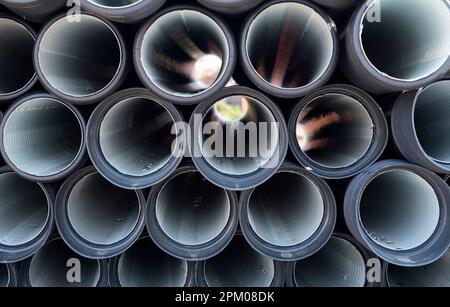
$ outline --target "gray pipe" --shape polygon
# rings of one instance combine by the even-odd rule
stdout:
[[[208,8],[222,13],[231,14],[240,14],[252,9],[257,6],[265,0],[250,0],[252,1],[244,0],[196,0],[201,4]]]
[[[0,288],[11,287],[17,287],[18,283],[18,278],[17,276],[18,272],[18,268],[17,264],[13,263],[0,263]]]
[[[66,4],[68,0],[0,0],[0,3],[12,11],[20,17],[31,22],[40,23],[44,23],[50,16],[63,8]]]

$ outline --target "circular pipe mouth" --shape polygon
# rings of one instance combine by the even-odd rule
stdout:
[[[84,140],[85,123],[80,114],[74,107],[51,96],[44,95],[26,98],[13,106],[5,116],[2,126],[2,151],[8,164],[25,176],[33,179],[42,180],[49,177],[60,177],[64,176],[79,164],[83,157],[85,147]]]
[[[145,0],[87,0],[87,2],[100,7],[111,9],[121,9],[131,7],[140,3],[144,1]]]
[[[382,77],[397,81],[414,82],[431,76],[448,63],[450,47],[450,32],[446,30],[450,28],[450,13],[448,3],[441,0],[401,0],[397,1],[383,0],[372,0],[359,20],[359,44],[367,61]],[[373,21],[373,12],[374,8],[381,19],[381,22]],[[409,33],[406,37],[403,29],[408,29]],[[417,20],[421,20],[420,26],[417,25]]]
[[[0,100],[8,100],[21,94],[33,86],[36,79],[35,71],[33,65],[33,49],[35,41],[35,35],[31,29],[21,22],[15,19],[7,17],[0,17],[0,39],[2,43],[2,48],[0,48]]]
[[[251,9],[259,5],[264,0],[254,0],[250,1],[244,0],[196,0],[201,4],[210,9],[220,12],[230,14],[237,14],[242,13]]]
[[[363,256],[355,246],[345,239],[337,237],[332,237],[322,249],[313,255],[295,263],[294,278],[296,285],[300,287],[364,287],[366,282],[366,265]]]
[[[8,287],[8,286],[10,283],[10,273],[7,264],[0,264],[0,288],[4,287]]]

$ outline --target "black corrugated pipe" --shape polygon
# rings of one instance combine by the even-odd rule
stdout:
[[[62,9],[68,2],[67,0],[0,0],[0,3],[12,11],[20,17],[31,22],[39,23],[43,23],[47,20],[49,16]]]
[[[21,98],[8,109],[0,126],[0,151],[6,163],[16,172],[29,180],[41,182],[54,182],[65,178],[86,161],[84,136],[86,129],[86,124],[80,112],[72,105],[46,93],[37,93]]]
[[[111,259],[109,265],[109,278],[111,287],[189,287],[194,285],[195,279],[195,263],[175,258],[165,253],[154,244],[148,235],[144,235],[137,241],[126,251],[122,254]]]
[[[278,171],[273,177],[260,186],[242,193],[240,199],[240,228],[250,245],[256,250],[269,257],[283,261],[290,261],[302,259],[313,254],[323,247],[333,233],[336,219],[336,205],[333,193],[325,181],[300,167],[286,163]]]
[[[174,171],[168,179],[152,188],[148,200],[148,209],[146,215],[146,223],[148,231],[152,239],[162,250],[178,258],[193,261],[206,259],[215,256],[225,248],[233,237],[238,223],[238,200],[235,193],[215,186],[203,177],[194,166],[188,165],[181,167]]]
[[[373,259],[373,255],[363,247],[350,236],[343,234],[334,234],[322,249],[308,258],[294,262],[290,262],[286,263],[286,285],[290,287],[372,287],[377,285],[367,280],[366,266],[369,259]]]
[[[375,163],[352,180],[345,195],[344,206],[345,219],[349,229],[358,241],[381,258],[392,264],[409,267],[426,265],[440,258],[450,248],[450,188],[441,178],[427,169],[399,160],[386,160]]]
[[[176,142],[177,135],[172,133],[174,125],[182,123],[182,116],[172,104],[155,96],[147,89],[134,88],[121,91],[112,95],[99,104],[88,121],[87,146],[88,152],[94,165],[103,176],[117,186],[129,189],[139,189],[151,186],[165,179],[177,168],[184,155],[178,155],[172,147]]]
[[[348,25],[345,35],[345,51],[342,64],[342,70],[352,82],[368,91],[379,94],[404,90],[417,89],[441,78],[450,68],[450,10],[450,2],[443,0],[367,0],[356,10]],[[420,20],[420,26],[416,23]]]
[[[391,123],[394,140],[403,156],[411,162],[422,166],[439,173],[450,173],[450,80],[442,80],[418,90],[403,92],[398,98],[391,113]]]
[[[303,96],[319,88],[325,84],[334,72],[338,59],[338,34],[334,22],[317,6],[307,1],[298,0],[284,1],[277,0],[268,2],[260,7],[249,17],[244,26],[241,37],[241,61],[245,72],[257,87],[272,95],[287,98],[294,98]]]
[[[20,271],[20,285],[26,287],[105,287],[108,283],[108,264],[106,260],[97,260],[85,258],[77,254],[69,248],[61,238],[56,236],[52,236],[45,245],[40,248],[35,255],[27,259],[21,264]],[[79,273],[75,272],[78,267]],[[69,270],[75,269],[73,273]]]
[[[148,22],[143,25],[136,36],[134,48],[134,61],[137,72],[142,82],[157,95],[171,102],[181,104],[192,104],[200,102],[216,93],[228,83],[233,73],[236,61],[236,48],[233,36],[227,25],[218,17],[203,8],[188,6],[177,6],[163,10],[152,16]]]
[[[295,157],[305,168],[322,177],[329,179],[339,179],[353,176],[376,161],[380,156],[388,143],[389,131],[388,125],[382,110],[371,96],[354,86],[343,85],[329,85],[304,98],[293,108],[288,126],[290,146]]]
[[[136,23],[148,17],[159,9],[165,4],[166,0],[81,0],[81,7],[85,10],[114,21],[122,23]]]
[[[257,6],[265,0],[250,0],[252,1],[246,0],[196,0],[201,4],[208,8],[222,13],[231,14],[238,14],[243,13]]]
[[[249,88],[238,86],[232,86],[224,89],[198,106],[194,111],[190,120],[191,141],[190,152],[194,163],[202,174],[209,180],[219,186],[232,190],[246,190],[259,185],[270,178],[282,164],[287,152],[288,143],[287,130],[284,118],[278,107],[267,97],[259,92]]]
[[[282,287],[284,284],[284,270],[283,263],[263,255],[251,248],[241,234],[236,234],[231,242],[225,250],[213,258],[203,261],[197,263],[197,268],[196,281],[198,286],[203,287]]]
[[[57,195],[55,203],[55,221],[60,234],[69,247],[82,256],[94,259],[103,259],[115,256],[123,252],[133,244],[139,237],[145,225],[144,216],[146,205],[143,192],[139,190],[134,191],[118,188],[107,181],[92,167],[86,167],[76,172],[63,183]]]
[[[18,285],[18,265],[14,263],[0,263],[0,288],[11,287],[17,287]]]
[[[45,243],[53,228],[53,209],[54,195],[53,191],[50,187],[43,184],[29,181],[19,176],[8,167],[0,167],[0,262],[0,263],[20,261],[30,256]]]
[[[33,49],[36,37],[35,31],[18,18],[6,15],[0,14],[0,40],[2,44],[0,50],[0,102],[9,102],[31,89],[37,81],[37,79],[33,65]]]
[[[127,53],[125,43],[120,33],[114,24],[106,20],[87,13],[78,14],[79,22],[63,15],[55,18],[46,24],[41,31],[37,39],[34,50],[34,65],[39,78],[43,86],[50,92],[63,99],[76,104],[86,104],[98,102],[118,89],[125,78],[127,69]]]

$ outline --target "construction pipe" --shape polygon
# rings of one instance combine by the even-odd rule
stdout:
[[[2,44],[0,51],[0,102],[9,102],[31,89],[37,81],[37,79],[33,65],[33,48],[36,37],[35,32],[24,22],[16,18],[2,14],[0,17],[0,40]]]
[[[0,167],[0,262],[2,263],[18,262],[32,255],[45,243],[51,232],[53,227],[53,207],[54,198],[53,191],[47,186],[43,184],[29,181],[19,176],[7,167]]]
[[[245,73],[258,88],[274,96],[286,98],[294,98],[303,96],[319,88],[325,84],[334,72],[338,59],[338,33],[335,25],[331,18],[324,13],[319,7],[307,1],[299,0],[283,1],[277,0],[266,3],[258,8],[246,21],[242,33],[240,42],[241,46],[241,60]]]
[[[108,265],[106,260],[95,260],[82,257],[70,249],[60,237],[53,236],[45,245],[38,250],[36,254],[24,261],[21,265],[20,276],[21,286],[26,287],[105,287],[108,283]],[[78,267],[79,272],[75,271]],[[70,269],[74,269],[72,273]]]
[[[117,256],[110,260],[109,268],[109,273],[110,283],[112,287],[188,287],[193,286],[195,275],[195,263],[175,258],[165,253],[154,244],[148,235],[143,235],[138,241],[120,256]]]
[[[262,3],[265,0],[254,0],[250,1],[246,0],[197,0],[200,4],[212,10],[227,14],[240,14],[252,9]]]
[[[0,3],[16,14],[23,19],[32,22],[39,23],[43,23],[53,14],[65,7],[68,2],[67,0],[0,0]]]
[[[450,2],[442,0],[367,0],[356,10],[349,23],[345,33],[345,50],[342,63],[342,71],[352,83],[368,91],[378,94],[421,88],[441,78],[450,68],[450,13]],[[405,36],[405,29],[409,30]],[[416,23],[421,20],[420,26]]]
[[[363,245],[384,260],[395,265],[411,267],[422,266],[433,262],[440,258],[450,247],[450,188],[441,178],[427,169],[399,160],[385,160],[376,163],[354,178],[347,189],[344,201],[344,213],[347,226],[355,238]]]
[[[290,164],[284,164],[272,178],[256,188],[242,192],[240,198],[240,228],[250,245],[257,251],[269,257],[283,261],[292,261],[305,258],[313,254],[323,247],[329,239],[333,232],[335,224],[337,212],[335,200],[333,193],[326,182],[300,167]]]
[[[0,126],[0,151],[6,163],[16,172],[29,180],[43,182],[55,182],[66,177],[85,162],[85,145],[84,136],[86,129],[85,121],[79,111],[70,104],[51,95],[44,93],[38,93],[21,98],[8,109]]]
[[[197,263],[197,272],[196,277],[197,285],[202,287],[282,287],[284,283],[284,272],[283,263],[258,253],[250,247],[242,235],[237,233],[227,248],[221,253],[213,258]]]
[[[236,48],[233,36],[227,25],[219,18],[208,11],[198,7],[184,6],[176,6],[161,11],[150,18],[141,28],[136,36],[134,48],[134,61],[137,72],[142,82],[155,94],[171,102],[181,104],[192,104],[197,103],[216,93],[228,83],[234,70],[236,59]]]
[[[34,50],[34,62],[37,74],[43,86],[50,92],[64,100],[77,104],[85,104],[98,102],[116,91],[124,80],[126,75],[127,59],[127,53],[125,43],[117,28],[110,22],[99,17],[85,13],[76,16],[80,21],[74,20],[70,17],[65,15],[57,17],[46,24],[38,36]]]
[[[0,288],[13,287],[17,287],[18,283],[18,276],[17,278],[18,272],[18,266],[14,263],[0,263]]]
[[[290,146],[295,157],[305,168],[322,177],[329,179],[339,179],[354,176],[377,160],[383,152],[388,141],[389,133],[388,125],[382,110],[371,96],[355,87],[348,85],[329,85],[302,99],[292,110],[288,127]]]
[[[190,150],[193,161],[199,170],[208,180],[221,187],[232,190],[246,190],[257,186],[270,178],[281,165],[286,155],[288,145],[287,130],[283,115],[276,105],[268,98],[259,92],[249,88],[237,86],[232,86],[224,89],[206,101],[196,107],[190,121],[190,130],[192,134]]]
[[[80,3],[83,9],[97,15],[102,16],[110,20],[122,23],[136,23],[148,17],[154,13],[165,4],[166,0],[81,0]]]
[[[402,155],[411,162],[422,166],[439,173],[450,173],[450,129],[448,128],[450,124],[450,108],[448,107],[450,102],[450,80],[443,80],[432,84],[418,90],[410,91],[401,93],[396,102],[391,113],[391,123],[394,140]]]
[[[94,259],[103,259],[113,257],[123,252],[133,244],[139,237],[144,227],[144,214],[146,206],[143,192],[139,190],[132,191],[119,188],[106,181],[93,167],[86,167],[76,172],[63,183],[57,195],[55,203],[55,219],[60,235],[70,248],[83,257]]]
[[[145,89],[134,88],[121,91],[112,95],[99,104],[92,114],[88,123],[87,148],[93,164],[104,177],[116,185],[128,189],[139,189],[149,187],[167,178],[178,166],[183,156],[175,153],[172,149],[178,135],[172,133],[174,125],[182,122],[182,116],[172,104],[153,95],[150,91]]]
[[[195,261],[210,258],[216,255],[226,247],[233,237],[238,223],[238,200],[235,193],[218,187],[211,183],[199,173],[193,165],[187,165],[179,168],[175,171],[163,182],[153,187],[150,192],[146,217],[147,230],[156,245],[169,254],[180,259]]]

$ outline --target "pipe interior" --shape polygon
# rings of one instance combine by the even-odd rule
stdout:
[[[450,251],[447,251],[443,257],[431,264],[419,267],[402,267],[389,264],[387,274],[388,283],[390,287],[450,287]]]
[[[168,13],[158,18],[148,29],[143,38],[140,55],[140,60],[146,74],[153,84],[166,93],[179,96],[191,97],[206,91],[217,83],[221,79],[228,64],[230,46],[222,29],[212,18],[200,12],[188,9],[180,9]]]
[[[250,63],[257,74],[266,82],[277,88],[286,88],[290,89],[303,87],[315,82],[325,73],[333,58],[334,42],[328,23],[312,8],[304,4],[290,2],[271,5],[259,14],[252,22],[249,28],[245,47]]]
[[[219,236],[229,222],[230,218],[231,207],[230,200],[225,190],[214,185],[208,181],[198,171],[189,171],[177,175],[165,184],[159,193],[156,202],[155,212],[157,221],[162,230],[172,239],[180,244],[189,245],[199,245],[209,242]]]
[[[337,237],[332,237],[323,248],[313,255],[305,259],[296,262],[294,276],[297,286],[302,287],[364,287],[366,278],[366,268],[364,258],[355,246],[348,241]]]
[[[75,253],[66,245],[62,239],[54,239],[45,244],[32,258],[29,268],[28,275],[30,283],[32,287],[96,287],[100,278],[100,265],[99,261],[82,257]],[[80,282],[72,282],[68,277],[74,278],[76,276],[70,272],[71,268],[75,269],[78,265],[71,263],[70,259],[76,259],[80,261],[79,265],[80,273]]]
[[[448,60],[450,49],[450,14],[448,6],[441,0],[374,0],[368,11],[361,22],[361,44],[366,57],[373,66],[385,76],[404,81],[415,81],[427,77],[439,69]],[[380,21],[373,21],[374,12],[379,15]]]
[[[275,273],[275,268],[274,261],[270,258],[258,253],[250,247],[242,236],[236,236],[222,253],[205,261],[204,273],[205,281],[209,287],[269,287],[274,279]]]
[[[108,86],[116,76],[122,61],[122,57],[119,39],[112,28],[100,19],[89,15],[82,14],[80,22],[69,22],[67,18],[62,18],[53,23],[44,33],[38,49],[38,64],[47,82],[55,89],[61,93],[75,97],[83,97],[96,94]]]
[[[188,266],[186,261],[175,258],[163,252],[152,242],[150,238],[146,237],[140,239],[129,249],[121,255],[118,264],[118,277],[122,287],[183,287],[186,282],[188,274]]]
[[[260,238],[269,243],[276,246],[291,246],[299,244],[307,240],[314,234],[321,224],[324,214],[324,201],[321,193],[317,186],[309,179],[299,174],[292,172],[284,171],[276,174],[268,181],[254,190],[251,195],[249,200],[247,209],[249,222],[253,230]]]
[[[35,74],[32,56],[35,39],[32,33],[23,25],[9,18],[0,18],[0,39],[1,43],[0,54],[0,96],[14,93],[19,91],[31,82]]]
[[[263,167],[267,167],[267,163],[277,152],[279,133],[279,126],[272,112],[262,102],[247,96],[237,95],[226,97],[215,103],[205,114],[202,121],[202,128],[199,132],[199,141],[202,146],[202,156],[211,166],[219,172],[231,175],[245,175],[256,171]]]
[[[415,106],[414,113],[414,122],[416,134],[422,147],[428,156],[441,163],[450,164],[450,81],[440,81],[427,87],[418,95]]]
[[[346,95],[333,93],[320,96],[316,98],[303,108],[298,117],[296,127],[296,131],[297,141],[301,149],[308,158],[319,165],[330,168],[343,168],[354,164],[364,157],[373,142],[374,134],[374,125],[370,115],[367,110],[358,100]]]
[[[89,0],[87,1],[91,3],[102,7],[113,8],[115,9],[129,7],[135,5],[144,0]]]
[[[67,208],[67,212],[70,223],[76,233],[84,239],[92,243],[102,245],[109,245],[119,242],[132,233],[138,223],[141,209],[138,197],[136,192],[119,188],[113,185],[107,181],[97,173],[85,176],[77,182],[71,191],[68,199]]]
[[[57,100],[52,98],[33,98],[21,104],[11,112],[5,123],[3,131],[3,144],[5,152],[11,162],[19,169],[25,173],[36,176],[50,176],[55,175],[65,170],[71,166],[81,153],[83,146],[84,139],[83,134],[84,130],[77,115],[69,107]]]
[[[0,288],[2,287],[6,287],[9,285],[10,279],[10,274],[7,265],[2,263],[1,265],[0,263]]]
[[[33,241],[44,229],[47,223],[49,216],[50,205],[44,190],[39,184],[26,180],[11,172],[0,174],[0,245],[12,247],[19,246]]]
[[[431,237],[439,222],[440,214],[440,205],[435,190],[426,180],[416,173],[402,170],[394,170],[380,174],[370,182],[368,184],[363,192],[360,203],[360,217],[363,227],[374,243],[387,249],[394,250],[409,250],[418,247],[427,241]]]
[[[109,164],[121,173],[132,176],[145,176],[156,172],[165,166],[171,157],[171,148],[176,136],[170,132],[175,121],[167,109],[158,103],[147,98],[134,97],[122,100],[111,108],[104,117],[101,123],[99,134],[100,147],[103,155]]]

